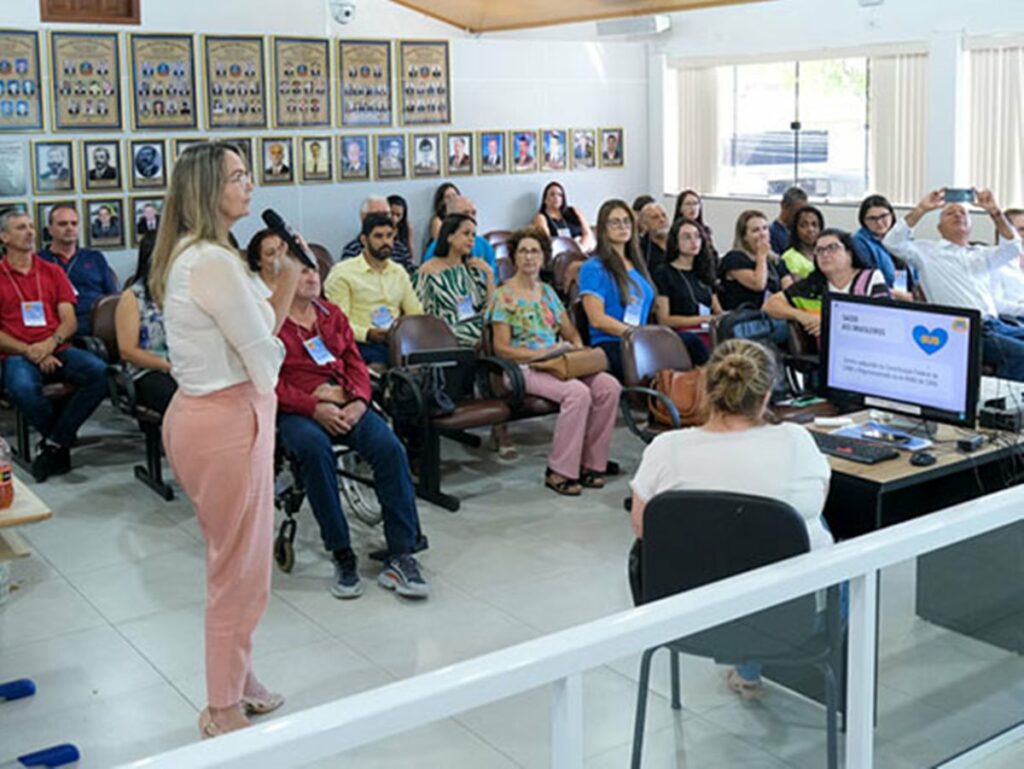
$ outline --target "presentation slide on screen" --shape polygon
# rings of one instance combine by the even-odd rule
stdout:
[[[966,317],[946,316],[900,308],[839,302],[834,302],[829,336],[829,386],[901,402],[961,413],[966,407],[970,320]]]

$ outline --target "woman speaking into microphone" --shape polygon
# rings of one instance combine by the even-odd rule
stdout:
[[[213,141],[188,148],[175,165],[153,252],[150,287],[154,300],[163,307],[172,373],[179,386],[162,423],[164,447],[177,479],[192,502],[206,542],[207,600],[205,623],[205,661],[208,705],[199,719],[201,737],[213,737],[248,726],[247,714],[271,712],[285,700],[261,685],[251,670],[252,636],[269,600],[273,527],[273,460],[276,402],[274,390],[285,348],[275,335],[287,315],[301,270],[293,258],[281,257],[279,278],[270,300],[262,299],[250,277],[242,255],[228,243],[232,224],[249,214],[253,183],[250,171],[233,145]]]

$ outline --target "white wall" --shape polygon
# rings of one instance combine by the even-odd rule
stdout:
[[[308,35],[312,36],[451,39],[454,122],[437,130],[499,130],[622,126],[625,130],[625,168],[560,173],[570,200],[593,219],[601,202],[611,196],[629,198],[648,190],[647,125],[647,48],[642,42],[607,43],[584,40],[567,42],[527,32],[497,36],[473,36],[385,0],[357,0],[356,20],[342,27],[329,18],[326,0],[145,0],[141,28],[125,27],[125,31]],[[418,239],[429,217],[429,206],[437,180],[399,181],[257,188],[253,203],[255,212],[270,205],[295,224],[310,241],[323,243],[336,252],[358,229],[358,204],[368,193],[400,194],[408,199]],[[457,183],[477,203],[481,231],[525,224],[536,210],[541,189],[550,178],[545,174],[460,177]],[[4,26],[39,30],[38,0],[3,0]],[[121,277],[131,273],[135,254],[127,251],[108,254]],[[234,230],[243,244],[259,225],[257,217],[238,224]],[[322,134],[324,130],[280,131],[269,129],[254,134]],[[195,135],[202,132],[166,132],[167,137]],[[60,138],[81,138],[84,134],[60,133]],[[374,132],[411,131],[397,127]],[[155,132],[139,132],[147,137],[165,135]],[[236,129],[225,135],[241,135]]]

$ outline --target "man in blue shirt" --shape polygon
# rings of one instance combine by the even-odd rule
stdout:
[[[75,310],[77,321],[77,333],[81,335],[91,335],[91,311],[96,300],[103,296],[120,292],[116,277],[102,252],[78,247],[79,229],[79,214],[72,205],[57,205],[49,212],[48,227],[52,239],[49,245],[40,252],[39,256],[49,262],[59,265],[64,271],[76,291],[77,299]]]
[[[487,239],[478,234],[475,238],[471,256],[482,259],[490,266],[496,282],[500,281],[495,252]],[[446,215],[461,214],[467,215],[477,222],[477,213],[474,203],[468,198],[461,195],[450,200],[446,205]],[[436,241],[432,240],[427,247],[423,256],[422,263],[426,262],[433,257],[436,246]]]
[[[784,193],[780,203],[780,211],[778,217],[770,226],[770,240],[772,252],[780,256],[790,247],[790,229],[797,211],[808,204],[807,194],[798,187],[790,187]]]

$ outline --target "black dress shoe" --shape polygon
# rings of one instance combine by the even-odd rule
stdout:
[[[32,462],[31,471],[34,478],[37,482],[43,482],[50,476],[63,474],[69,472],[71,468],[70,453],[69,448],[53,446],[48,444],[41,447],[36,457]]]

